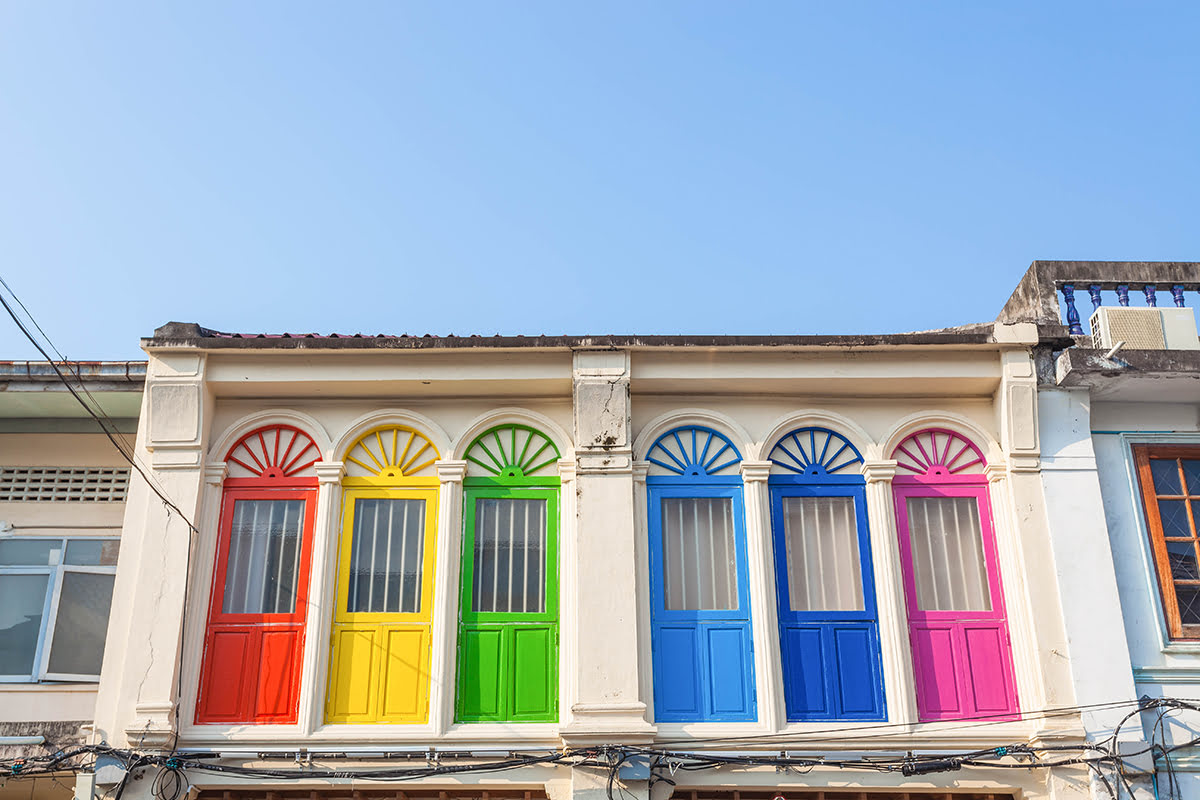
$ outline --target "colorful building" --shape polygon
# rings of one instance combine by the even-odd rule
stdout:
[[[76,794],[233,800],[639,798],[834,800],[945,797],[1098,797],[1156,789],[1142,718],[1137,691],[1183,697],[1128,655],[1143,623],[1130,620],[1119,558],[1097,537],[1112,502],[1072,436],[1089,395],[1048,367],[1082,352],[1058,308],[1062,276],[1037,263],[996,322],[919,333],[861,336],[440,337],[228,334],[171,322],[142,343],[149,357],[135,453],[154,483],[130,483],[95,718],[96,763],[76,777]],[[1187,400],[1151,395],[1183,416]],[[1051,298],[1029,312],[1029,299],[1048,285]]]

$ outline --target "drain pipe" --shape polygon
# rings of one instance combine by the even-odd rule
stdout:
[[[35,736],[0,736],[0,746],[40,745],[45,743],[45,737],[40,734]]]

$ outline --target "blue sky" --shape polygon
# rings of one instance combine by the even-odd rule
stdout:
[[[840,333],[912,330],[992,319],[1033,259],[1200,260],[1200,54],[1200,4],[1070,2],[699,2],[57,3],[0,3],[0,270],[66,356],[78,359],[140,358],[137,339],[170,319],[226,330],[418,333]],[[1,323],[0,358],[34,357],[9,323]]]

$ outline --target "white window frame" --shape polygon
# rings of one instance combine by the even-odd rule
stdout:
[[[0,683],[35,683],[52,681],[90,683],[98,683],[100,675],[48,672],[53,633],[56,627],[64,574],[68,572],[90,574],[116,575],[116,566],[96,566],[68,565],[63,563],[69,543],[73,541],[120,541],[115,537],[56,537],[20,536],[16,537],[5,537],[4,541],[56,541],[60,543],[56,562],[48,565],[0,565],[0,575],[45,575],[49,578],[37,643],[34,654],[34,673],[28,674],[0,675]]]

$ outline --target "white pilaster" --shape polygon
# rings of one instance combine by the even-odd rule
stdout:
[[[780,729],[785,719],[775,579],[770,523],[769,496],[767,483],[772,465],[770,461],[743,461],[740,468],[744,483],[744,492],[748,571],[752,629],[754,643],[758,717],[761,725],[772,731]]]
[[[442,735],[454,721],[457,622],[462,534],[461,526],[463,495],[463,480],[467,471],[467,462],[460,460],[440,460],[435,463],[439,480],[437,547],[435,558],[434,608],[432,614],[429,711],[429,725],[434,736]]]
[[[302,733],[310,733],[323,723],[324,717],[324,702],[328,676],[330,632],[336,599],[337,561],[341,527],[341,480],[345,472],[343,462],[319,462],[314,465],[318,480],[317,506],[315,515],[311,556],[310,579],[299,701],[298,727]]]
[[[918,719],[912,658],[892,486],[897,467],[896,460],[869,460],[864,463],[863,472],[866,482],[866,494],[873,568],[879,617],[881,650],[888,719],[892,723],[915,723]]]

